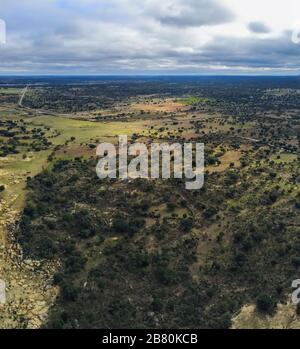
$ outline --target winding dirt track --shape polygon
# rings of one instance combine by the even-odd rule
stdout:
[[[18,106],[22,108],[23,106],[23,101],[26,94],[29,88],[29,85],[27,85],[24,89],[21,96],[20,97],[18,104]]]

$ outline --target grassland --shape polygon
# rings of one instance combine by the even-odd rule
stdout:
[[[16,88],[0,88],[0,94],[12,95],[17,94],[17,95],[22,93],[22,89]]]
[[[58,131],[59,135],[53,141],[54,145],[62,144],[73,137],[75,137],[77,145],[84,142],[109,139],[118,137],[118,135],[130,135],[141,132],[147,125],[147,123],[140,121],[130,123],[122,122],[105,122],[99,123],[86,121],[74,120],[68,118],[48,116],[36,117],[38,118],[27,119],[27,122],[35,126],[45,126]]]
[[[202,104],[206,104],[212,101],[212,99],[200,97],[190,96],[181,99],[178,101],[186,105],[192,106]]]

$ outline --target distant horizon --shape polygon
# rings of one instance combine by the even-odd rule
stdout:
[[[76,77],[97,77],[101,78],[110,77],[251,77],[277,77],[275,78],[282,77],[300,77],[300,73],[298,74],[187,74],[141,74],[137,74],[139,73],[133,74],[49,74],[33,73],[31,74],[0,74],[0,78],[17,77]]]

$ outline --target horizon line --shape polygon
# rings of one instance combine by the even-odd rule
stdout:
[[[242,74],[189,74],[191,73],[183,74],[145,74],[141,73],[131,74],[63,74],[34,73],[30,74],[0,74],[0,78],[11,77],[300,77],[300,74]]]

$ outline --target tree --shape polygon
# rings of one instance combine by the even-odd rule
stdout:
[[[256,302],[258,311],[264,314],[272,314],[275,309],[276,305],[271,296],[266,294],[263,294],[259,295]]]
[[[180,226],[182,230],[186,232],[190,231],[193,227],[194,223],[192,219],[190,218],[186,218],[188,219],[184,219],[180,222]]]
[[[80,290],[76,287],[70,283],[65,283],[62,287],[61,293],[63,300],[69,302],[73,302],[77,300],[79,296]]]

